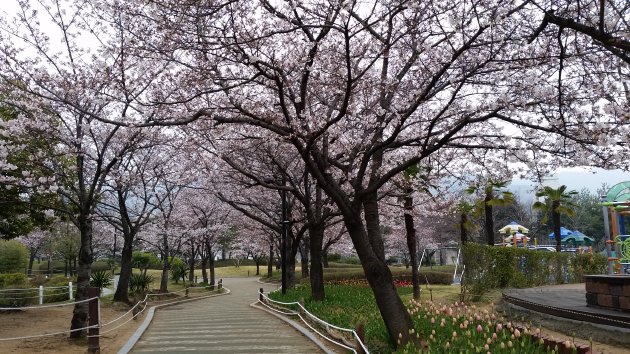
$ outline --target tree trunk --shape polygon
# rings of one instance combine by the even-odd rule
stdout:
[[[32,251],[31,250],[29,257],[29,261],[28,265],[27,274],[30,278],[31,277],[33,272],[33,267],[34,261],[36,257],[36,252]]]
[[[328,249],[326,248],[322,250],[322,260],[323,268],[329,268],[328,253]]]
[[[310,242],[309,238],[303,238],[301,253],[301,268],[302,278],[306,278],[309,277],[309,254]]]
[[[207,271],[208,259],[207,255],[203,255],[201,261],[201,265],[202,279],[203,283],[208,284],[208,275]]]
[[[215,262],[214,258],[215,258],[211,248],[210,248],[208,252],[209,254],[209,260],[210,280],[209,284],[211,285],[215,285]]]
[[[346,228],[352,240],[362,265],[367,280],[373,292],[380,313],[386,326],[389,335],[397,348],[416,338],[411,336],[409,332],[414,326],[411,318],[401,299],[398,295],[394,286],[392,275],[387,265],[379,254],[372,249],[367,233],[359,219],[360,212],[355,215],[344,215]],[[372,230],[372,232],[378,232],[381,230]]]
[[[70,261],[70,259],[66,258],[64,258],[64,276],[67,277],[68,277],[68,272]]]
[[[113,299],[115,301],[119,301],[129,303],[129,283],[133,268],[132,264],[133,242],[134,235],[132,234],[127,235],[123,234],[124,241],[123,242],[123,246],[121,254],[121,266],[118,283]]]
[[[318,223],[309,227],[309,236],[311,255],[310,283],[311,285],[311,296],[314,301],[320,301],[325,299],[325,293],[322,262],[322,247],[324,232],[323,225]]]
[[[495,243],[494,234],[493,213],[492,215],[493,208],[489,203],[493,197],[492,193],[487,193],[484,202],[485,229],[487,244],[493,246]]]
[[[50,276],[52,274],[51,265],[51,258],[49,255],[47,262],[47,274]]]
[[[554,229],[554,233],[556,244],[556,250],[557,252],[561,252],[561,227],[560,214],[557,210],[557,209],[560,205],[560,201],[558,201],[554,200],[553,202],[552,200],[552,220]]]
[[[168,279],[170,266],[169,257],[169,247],[168,243],[167,234],[163,234],[162,255],[162,259],[163,267],[161,277],[160,292],[164,293],[168,292]]]
[[[270,242],[269,247],[269,254],[267,266],[267,277],[270,278],[272,277],[273,273],[273,255],[274,257],[273,248],[273,242]]]
[[[416,241],[416,233],[413,216],[413,195],[412,197],[413,189],[411,188],[405,188],[404,207],[405,211],[404,218],[406,233],[407,244],[410,255],[410,260],[412,271],[413,299],[420,300],[420,281],[418,269],[417,244]]]
[[[287,236],[287,251],[286,258],[287,266],[286,264],[287,278],[287,289],[293,289],[296,284],[296,277],[295,272],[296,264],[296,260],[297,248],[294,252],[293,247],[290,246],[292,238]]]
[[[260,258],[256,258],[256,276],[259,276],[260,274],[260,266],[261,260]]]
[[[88,288],[90,284],[91,266],[93,261],[92,244],[92,226],[89,215],[79,214],[80,246],[78,261],[77,279],[76,302],[88,299]],[[88,302],[75,303],[73,311],[73,316],[71,322],[71,329],[76,331],[70,333],[70,338],[79,338],[85,336],[85,330],[77,330],[79,329],[87,327],[88,313]]]
[[[467,222],[468,222],[466,213],[462,212],[460,216],[460,224],[459,222],[460,234],[461,244],[464,245],[468,242],[468,238],[466,226]]]
[[[189,274],[188,279],[190,284],[194,283],[195,260],[196,256],[196,253],[195,244],[191,245],[191,256],[189,260]]]

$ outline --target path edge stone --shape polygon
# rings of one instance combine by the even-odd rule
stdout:
[[[282,320],[288,324],[306,337],[310,340],[327,354],[334,354],[338,353],[332,350],[321,341],[310,331],[301,325],[297,322],[290,319],[286,317],[264,308],[264,307],[258,305],[258,301],[250,304],[250,308],[251,307],[264,311]]]
[[[187,302],[200,300],[214,297],[227,295],[231,293],[230,289],[223,287],[225,290],[225,292],[220,294],[214,294],[206,296],[190,299],[186,299],[166,304],[156,305],[150,308],[144,321],[143,322],[123,346],[116,354],[127,354],[130,352],[140,339],[149,326],[154,316],[156,310],[160,308],[179,304]]]

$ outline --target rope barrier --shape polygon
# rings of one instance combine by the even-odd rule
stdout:
[[[89,298],[84,300],[67,303],[62,303],[46,305],[33,306],[17,307],[0,307],[0,310],[17,310],[34,309],[47,308],[54,307],[58,307],[72,305],[92,301],[90,300],[98,299],[98,297],[92,297],[94,298]]]
[[[85,327],[77,329],[63,331],[51,333],[42,334],[38,335],[24,336],[18,337],[4,338],[0,338],[0,341],[18,340],[23,339],[40,338],[38,337],[54,336],[54,335],[70,333],[98,327],[99,326],[87,326],[89,327]]]
[[[137,317],[138,316],[143,312],[144,312],[147,307],[147,305],[145,301],[144,303],[144,307],[139,312],[135,314],[126,321],[116,326],[105,331],[100,332],[99,335],[95,336],[87,336],[88,338],[93,337],[99,337],[111,332],[121,327]],[[116,321],[123,317],[119,317],[119,318],[115,320]],[[113,323],[114,321],[110,321],[109,324]],[[140,304],[141,302],[137,303]]]
[[[294,306],[296,305],[300,308],[313,320],[324,326],[326,329],[333,328],[351,334],[355,338],[357,342],[361,347],[364,353],[369,353],[367,348],[362,341],[358,335],[355,330],[341,327],[331,324],[319,318],[307,310],[301,303],[297,302],[283,302],[272,299],[262,293],[258,293],[266,300],[280,305],[289,306]],[[277,312],[282,313],[286,315],[297,315],[307,326],[326,339],[347,349],[352,350],[356,354],[357,352],[355,349],[333,340],[325,336],[315,329],[303,318],[299,312],[287,313],[274,309],[267,305],[263,302],[259,300],[262,304],[271,309]]]
[[[11,292],[30,291],[37,291],[41,288],[38,287],[36,288],[24,288],[4,289],[0,289],[0,293],[3,292]],[[49,289],[67,289],[70,287],[68,286],[58,286],[56,287],[44,287],[44,290]]]
[[[318,334],[325,339],[335,344],[351,351],[356,354],[357,354],[357,352],[355,348],[346,345],[342,343],[340,343],[330,338],[329,338],[320,332],[312,326],[299,314],[298,315],[303,322],[313,331]],[[366,353],[368,353],[367,350]]]

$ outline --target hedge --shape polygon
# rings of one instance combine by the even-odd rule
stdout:
[[[22,271],[26,268],[27,264],[28,251],[26,247],[16,240],[0,240],[0,273],[14,273]]]
[[[556,284],[582,282],[585,274],[604,274],[607,266],[606,258],[599,254],[590,254],[574,255],[569,253],[545,252],[507,247],[500,247],[469,243],[462,248],[462,252],[465,269],[463,283],[463,291],[471,295],[471,300],[478,300],[486,291],[510,287],[519,288]]]
[[[111,270],[111,266],[105,261],[99,261],[101,260],[92,262],[91,270],[94,272],[97,271],[102,271]],[[64,262],[59,260],[54,260],[50,262],[50,268],[56,273],[64,272],[65,268]],[[39,264],[38,269],[40,273],[48,271],[48,261],[43,261]],[[74,271],[74,265],[72,264],[68,267],[68,271]]]

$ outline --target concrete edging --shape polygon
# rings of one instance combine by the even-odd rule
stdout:
[[[328,347],[321,341],[310,331],[304,327],[299,324],[299,323],[279,314],[278,314],[263,307],[258,305],[258,301],[250,304],[250,307],[252,307],[266,312],[284,321],[299,332],[309,339],[327,354],[336,354],[337,352],[333,351]]]
[[[186,299],[166,304],[156,305],[150,308],[144,321],[143,322],[128,340],[125,344],[117,353],[120,354],[128,354],[139,340],[146,330],[150,324],[154,316],[156,310],[160,308],[183,303],[193,301],[209,298],[226,295],[230,294],[232,292],[227,288],[223,287],[225,290],[225,292],[220,294],[214,294],[190,299]]]

